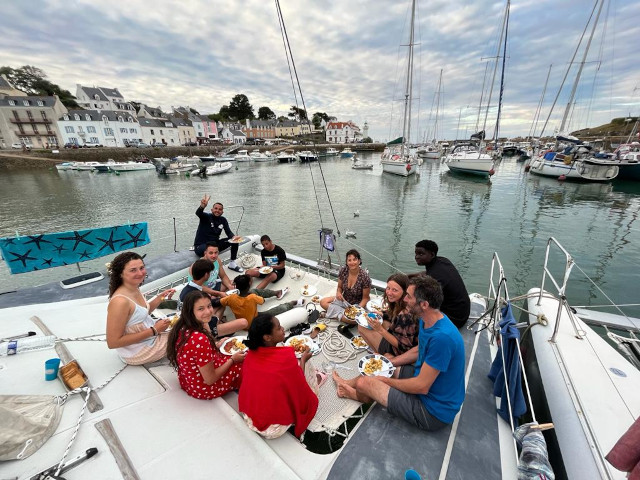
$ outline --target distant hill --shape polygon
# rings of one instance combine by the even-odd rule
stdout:
[[[591,128],[588,128],[572,132],[571,134],[579,138],[594,137],[627,137],[631,131],[638,117],[622,117],[618,118],[614,118],[610,123]]]

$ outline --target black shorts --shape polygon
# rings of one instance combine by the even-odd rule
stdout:
[[[277,275],[277,278],[270,283],[275,283],[279,281],[283,276],[284,278],[285,270],[286,269],[280,269],[276,270],[274,269],[272,273],[276,273],[275,274]],[[262,272],[259,276],[259,278],[264,278],[271,274],[271,273],[267,274],[262,274]]]
[[[378,353],[382,355],[386,354],[388,353],[393,355],[396,356],[396,354],[392,345],[384,338],[382,338],[377,349]]]

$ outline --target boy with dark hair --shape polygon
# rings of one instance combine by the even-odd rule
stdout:
[[[262,235],[260,240],[263,247],[261,254],[263,267],[269,267],[273,270],[269,273],[260,273],[259,268],[252,268],[245,273],[251,277],[258,277],[262,279],[257,288],[264,288],[270,283],[276,283],[284,276],[285,272],[286,252],[279,246],[274,244],[268,235]]]

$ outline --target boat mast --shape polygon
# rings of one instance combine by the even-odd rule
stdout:
[[[571,91],[570,95],[563,117],[559,132],[563,134],[568,115],[572,105],[577,88],[586,60],[599,18],[604,4],[604,0],[602,0],[599,7],[598,12],[594,21],[591,33],[587,43],[579,69]]]
[[[494,137],[494,145],[497,152],[497,147],[499,135],[499,129],[503,95],[504,87],[504,80],[506,59],[507,51],[506,53],[508,33],[509,16],[510,4],[510,0],[507,0],[507,4],[505,13],[504,36],[504,41],[502,62],[502,66],[499,97],[498,108]]]
[[[412,0],[412,7],[409,45],[409,56],[407,64],[407,77],[405,93],[404,118],[403,123],[403,140],[401,148],[401,156],[404,157],[405,151],[405,145],[408,151],[411,123],[411,110],[412,86],[413,64],[414,30],[415,12],[415,0]]]
[[[539,119],[540,114],[546,92],[547,87],[550,76],[550,74],[553,64],[550,64],[548,72],[544,86],[538,106],[533,119],[529,134],[529,136],[531,139],[535,138],[535,133]]]
[[[438,121],[440,101],[441,88],[442,78],[443,69],[441,69],[440,72],[438,87],[437,96],[436,113],[434,125],[433,137],[433,141],[434,145],[437,141],[438,133]]]

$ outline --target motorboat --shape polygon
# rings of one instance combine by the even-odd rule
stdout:
[[[279,163],[290,163],[295,162],[297,161],[297,157],[295,154],[294,150],[290,149],[288,149],[280,153],[276,157]]]
[[[156,167],[152,163],[142,162],[129,161],[127,162],[108,162],[105,164],[110,171],[117,172],[139,171],[143,171],[154,170]]]
[[[97,167],[99,167],[103,165],[102,163],[93,161],[91,162],[75,162],[76,164],[76,169],[79,171],[93,171],[97,169]]]
[[[440,158],[441,153],[437,145],[430,144],[420,146],[416,150],[416,154],[420,157],[424,159],[431,159],[431,160]]]
[[[263,153],[256,149],[252,151],[249,155],[252,161],[259,162],[265,162],[270,161],[274,159],[273,155],[269,152],[267,152]]]
[[[55,165],[56,169],[59,171],[77,170],[76,162],[64,162]]]
[[[352,169],[357,170],[372,170],[373,168],[373,164],[371,163],[361,163],[357,162],[352,165]]]
[[[352,158],[354,154],[354,153],[351,148],[345,147],[340,153],[340,157],[343,158]]]
[[[335,148],[331,147],[329,148],[327,148],[325,152],[325,156],[337,156],[341,153]]]
[[[303,150],[305,151],[300,151],[297,155],[300,162],[303,163],[318,161],[318,156],[317,154],[313,152],[308,150]]]
[[[230,162],[217,162],[212,165],[206,166],[206,175],[214,175],[229,172],[234,165]]]
[[[239,150],[237,154],[234,157],[235,161],[240,162],[247,162],[251,161],[251,157],[249,155],[247,150]]]
[[[199,157],[202,162],[214,162],[219,160],[214,156],[215,155],[210,154],[207,156],[203,156]]]
[[[455,145],[449,154],[444,157],[444,162],[450,171],[459,173],[489,177],[495,173],[494,168],[495,162],[494,158],[490,155],[481,151],[477,143],[471,142],[462,142]]]

